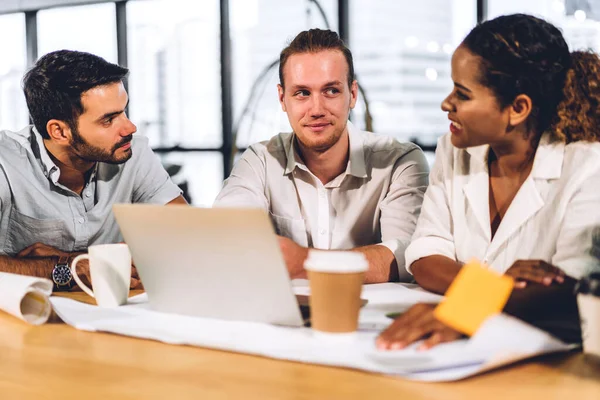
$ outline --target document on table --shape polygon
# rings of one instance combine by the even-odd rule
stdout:
[[[34,325],[44,324],[47,321],[51,313],[51,306],[49,298],[52,292],[53,285],[51,281],[47,279],[15,274],[0,272],[0,309],[24,321]]]
[[[398,284],[367,285],[362,294],[369,302],[361,311],[358,333],[342,339],[315,333],[310,328],[295,328],[248,322],[228,321],[160,313],[148,309],[146,294],[130,299],[127,305],[113,309],[100,308],[64,298],[51,297],[51,301],[57,314],[68,324],[82,330],[110,332],[130,336],[156,340],[172,344],[183,344],[244,353],[300,362],[349,368],[425,381],[451,381],[465,378],[499,366],[544,353],[570,350],[574,347],[563,343],[544,332],[512,317],[501,314],[489,318],[472,338],[440,345],[428,351],[417,351],[416,345],[400,351],[380,351],[375,348],[374,342],[378,332],[392,322],[384,314],[394,304],[401,308],[419,301],[436,301],[435,295]],[[301,292],[302,285],[294,284],[296,293]],[[379,324],[378,329],[372,329],[374,324]]]
[[[361,297],[367,300],[369,307],[373,307],[382,310],[402,311],[419,302],[426,303],[439,303],[444,297],[430,292],[423,289],[416,284],[396,283],[382,283],[378,284],[363,285],[362,293]],[[302,279],[297,279],[292,281],[293,292],[297,295],[310,295],[310,289],[308,280]]]

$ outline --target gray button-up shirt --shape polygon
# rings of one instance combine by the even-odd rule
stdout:
[[[182,192],[171,180],[158,159],[149,147],[147,138],[135,134],[132,143],[132,156],[127,162],[117,165],[98,162],[80,196],[58,182],[60,171],[48,154],[40,134],[31,125],[18,132],[0,131],[0,254],[13,256],[21,250],[38,242],[69,252],[85,250],[90,245],[123,241],[112,211],[112,205],[116,203],[146,203],[165,204],[179,196]]]
[[[226,207],[259,207],[268,211],[277,233],[290,238],[302,246],[323,249],[349,249],[367,245],[380,244],[389,248],[395,255],[401,279],[405,280],[410,278],[404,267],[404,253],[414,231],[428,181],[429,166],[421,149],[412,143],[401,143],[391,138],[361,131],[348,122],[350,155],[346,171],[326,184],[322,184],[308,169],[296,153],[294,143],[294,133],[282,133],[265,142],[252,145],[238,161],[215,202],[215,206]]]

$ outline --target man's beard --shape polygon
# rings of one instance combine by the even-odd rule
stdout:
[[[343,129],[337,129],[328,137],[324,140],[318,140],[311,141],[308,137],[303,140],[296,134],[297,145],[299,144],[303,147],[315,153],[324,153],[334,146],[339,141],[343,134],[345,127],[345,125]]]
[[[71,145],[76,152],[77,156],[86,161],[91,162],[102,162],[112,164],[121,164],[130,159],[132,155],[132,151],[125,152],[123,156],[119,157],[116,156],[116,152],[119,148],[132,141],[132,135],[123,138],[123,139],[113,146],[112,150],[106,150],[89,144],[80,134],[76,128],[71,130],[72,136]]]

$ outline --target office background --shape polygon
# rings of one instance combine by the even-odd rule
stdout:
[[[572,49],[589,48],[600,51],[600,0],[217,0],[0,0],[0,129],[18,130],[29,122],[21,85],[22,74],[41,55],[59,48],[88,51],[131,68],[127,83],[130,97],[129,116],[138,128],[138,134],[146,135],[177,183],[184,185],[194,205],[210,207],[230,169],[235,157],[250,144],[270,137],[281,131],[290,130],[286,115],[281,111],[276,94],[278,54],[299,31],[314,27],[330,28],[339,32],[353,52],[357,77],[362,89],[358,104],[351,117],[357,126],[421,144],[432,160],[436,139],[447,131],[448,121],[439,104],[451,89],[450,60],[452,52],[476,22],[506,13],[525,12],[546,18],[562,29]]]

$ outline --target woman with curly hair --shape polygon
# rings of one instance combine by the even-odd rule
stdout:
[[[573,287],[575,280],[600,269],[594,248],[594,233],[600,226],[600,59],[591,52],[570,52],[561,32],[552,24],[529,15],[516,14],[499,17],[475,26],[452,56],[452,76],[454,89],[441,105],[450,120],[450,133],[439,140],[435,162],[415,233],[406,253],[406,267],[423,288],[443,294],[466,262],[476,257],[491,269],[515,278],[516,284],[505,311],[552,331],[565,339],[575,339],[578,333],[577,311]],[[434,319],[431,305],[417,305],[394,322],[377,340],[380,348],[399,348],[428,335],[424,347],[456,338],[460,335]]]

